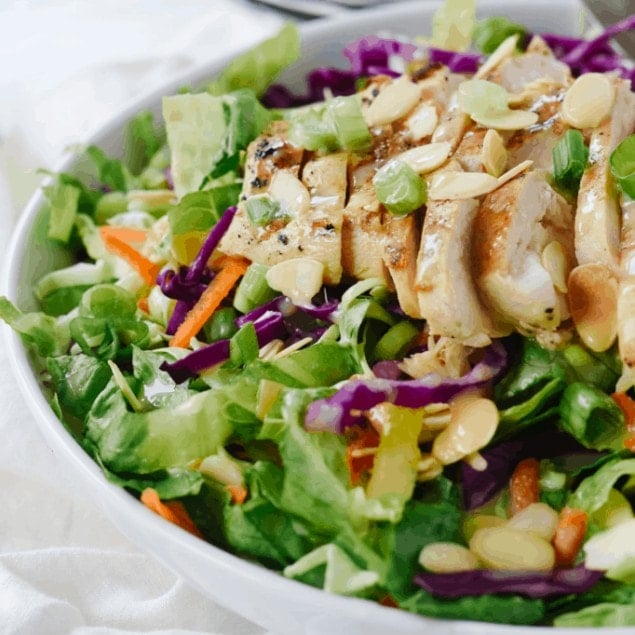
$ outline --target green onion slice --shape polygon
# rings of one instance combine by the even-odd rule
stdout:
[[[252,225],[259,227],[264,227],[268,225],[276,219],[287,219],[288,217],[282,211],[280,203],[266,194],[261,195],[255,195],[249,198],[245,202],[245,210]]]
[[[374,185],[378,200],[394,215],[405,215],[421,207],[427,200],[426,182],[409,166],[404,162],[397,159],[390,161],[377,171],[373,179]]]
[[[589,151],[587,146],[585,145],[582,133],[578,130],[569,129],[565,134],[556,144],[552,150],[554,171],[554,180],[558,189],[573,195],[577,194],[580,182],[587,163]]]
[[[622,141],[613,152],[610,157],[610,163],[611,171],[618,184],[623,192],[632,199],[635,199],[635,133]]]

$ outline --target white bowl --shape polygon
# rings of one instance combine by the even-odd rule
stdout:
[[[76,469],[78,478],[110,519],[137,545],[151,553],[201,591],[219,603],[262,626],[280,633],[370,635],[430,633],[435,634],[456,632],[465,635],[508,633],[520,634],[554,633],[559,630],[550,628],[497,626],[489,624],[429,619],[359,599],[336,596],[285,578],[274,572],[241,559],[202,541],[159,518],[122,489],[111,485],[53,414],[19,338],[5,328],[12,366],[26,399],[47,441]],[[322,65],[345,65],[340,53],[345,44],[360,36],[381,32],[393,32],[412,36],[429,33],[432,14],[439,3],[417,1],[361,12],[333,20],[310,23],[302,27],[303,58],[281,78],[296,90],[303,90],[303,78],[309,69]],[[46,240],[46,225],[41,210],[43,197],[37,192],[28,204],[13,239],[5,275],[4,293],[25,311],[37,308],[32,292],[34,282],[47,271],[68,264],[69,255]],[[584,29],[583,8],[579,0],[534,0],[530,3],[484,0],[479,3],[479,15],[506,15],[533,30],[578,34]],[[181,85],[196,85],[218,73],[230,60],[220,59],[150,95],[122,113],[90,141],[116,155],[121,153],[124,125],[137,110],[148,107],[159,113],[161,95],[173,93]],[[70,162],[60,168],[66,171],[81,171],[79,164]],[[632,633],[632,629],[611,629],[611,634]]]

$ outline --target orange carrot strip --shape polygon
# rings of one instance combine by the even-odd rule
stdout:
[[[356,455],[357,451],[378,447],[379,443],[379,435],[374,429],[370,427],[366,429],[360,429],[347,445],[346,459],[349,470],[352,485],[355,486],[360,482],[363,472],[367,471],[372,469],[374,462],[374,454],[366,454]]]
[[[144,242],[147,237],[147,230],[135,228],[111,226],[101,226],[99,229],[102,239],[106,236],[117,238],[125,242],[132,243]]]
[[[159,265],[151,261],[140,253],[126,242],[117,237],[102,232],[102,239],[108,251],[120,257],[128,262],[141,276],[148,286],[154,284],[160,269]]]
[[[624,415],[626,424],[629,429],[633,430],[635,423],[635,401],[629,397],[625,392],[616,392],[611,395],[612,399],[615,401],[622,411]]]
[[[156,490],[152,488],[145,488],[141,495],[141,502],[151,510],[167,520],[198,537],[204,538],[187,512],[183,504],[178,501],[169,501],[165,502],[161,501]]]
[[[188,313],[170,341],[169,346],[188,348],[191,338],[195,337],[223,300],[227,296],[238,280],[245,272],[249,264],[248,260],[238,257],[229,257],[223,262],[223,266],[202,294],[198,301]]]
[[[243,504],[246,499],[248,494],[247,490],[243,485],[239,484],[231,485],[229,484],[224,487],[231,494],[232,500],[235,504]]]
[[[142,311],[148,315],[149,311],[148,297],[141,297],[137,302],[137,307]]]
[[[519,462],[514,471],[510,480],[510,498],[511,514],[514,515],[531,504],[539,501],[539,462],[534,458],[528,458]]]
[[[625,439],[623,444],[625,449],[626,449],[632,452],[635,452],[635,436],[632,436],[626,439]]]
[[[555,535],[553,539],[553,544],[555,552],[557,566],[572,566],[584,540],[587,526],[587,514],[583,510],[574,508],[565,507],[561,510]]]

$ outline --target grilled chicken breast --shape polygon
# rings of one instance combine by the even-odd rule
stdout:
[[[473,236],[474,263],[477,282],[485,302],[501,321],[523,331],[554,330],[568,315],[564,283],[573,264],[573,217],[571,208],[565,200],[551,188],[543,171],[524,172],[487,196],[477,213]],[[543,261],[543,250],[552,242],[558,243],[563,257],[559,266],[564,270],[551,272]]]

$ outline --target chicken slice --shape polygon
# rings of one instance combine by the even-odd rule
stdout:
[[[635,201],[629,200],[623,195],[622,202],[622,221],[620,251],[620,265],[621,275],[618,286],[617,313],[617,319],[619,350],[624,366],[628,370],[635,381]]]
[[[472,258],[471,237],[479,203],[475,198],[460,200],[430,201],[427,208],[417,260],[416,285],[421,314],[427,321],[431,334],[451,337],[467,345],[481,347],[488,344],[491,336],[506,334],[497,332],[485,308],[482,304],[472,277]]]
[[[547,182],[545,171],[525,172],[486,196],[477,214],[472,240],[476,280],[485,302],[503,321],[522,331],[553,330],[568,316],[566,300],[566,280],[574,261],[573,250],[573,218],[570,206]],[[560,259],[544,259],[545,249],[551,242],[550,253],[562,254]]]
[[[282,261],[302,256],[316,259],[324,265],[324,283],[336,284],[340,281],[342,273],[341,258],[342,214],[347,188],[347,154],[339,153],[313,159],[306,164],[303,171],[302,180],[307,189],[310,202],[306,209],[299,208],[287,223],[279,219],[263,229],[252,225],[242,202],[219,246],[220,251],[227,254],[241,255],[255,262],[270,266]]]
[[[602,263],[615,272],[619,266],[620,214],[616,190],[610,170],[609,159],[612,152],[619,143],[635,129],[635,94],[630,91],[630,82],[613,77],[615,89],[615,100],[611,114],[598,127],[591,130],[589,148],[589,166],[583,174],[578,195],[575,225],[575,247],[577,258],[580,264],[593,263]]]
[[[374,171],[373,164],[364,164],[354,169],[352,179],[352,190],[348,203],[344,209],[342,231],[342,263],[344,275],[354,279],[365,279],[375,277],[383,278],[389,287],[394,287],[401,307],[411,317],[420,317],[419,308],[414,289],[414,283],[417,247],[419,243],[420,233],[419,223],[416,212],[400,218],[394,216],[379,203],[372,182]]]
[[[284,170],[297,177],[302,166],[304,150],[290,143],[287,137],[288,123],[281,121],[275,121],[265,133],[259,136],[249,144],[246,154],[245,169],[241,201],[252,195],[267,192],[273,176],[277,171]]]

